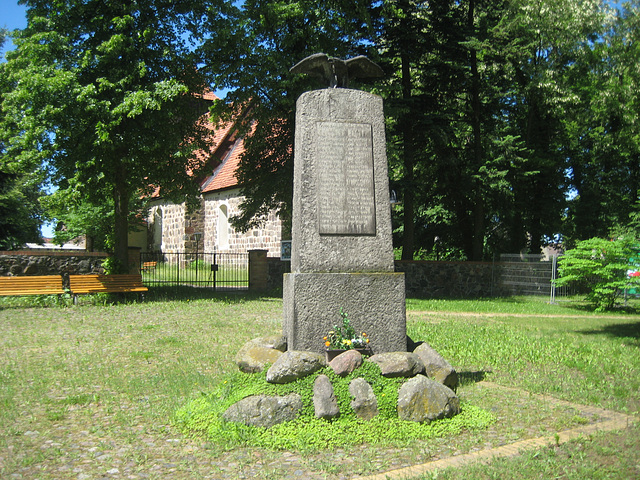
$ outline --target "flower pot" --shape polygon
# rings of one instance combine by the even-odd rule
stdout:
[[[349,350],[346,349],[328,349],[324,352],[326,353],[327,362],[329,362],[339,355]],[[359,352],[364,356],[368,356],[372,355],[372,350],[368,347],[363,348],[359,348],[353,349],[350,350],[355,350]]]

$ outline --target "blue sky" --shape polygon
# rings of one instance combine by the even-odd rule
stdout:
[[[25,6],[21,5],[18,5],[17,0],[0,0],[0,26],[8,30],[21,29],[26,27],[26,21]],[[7,41],[1,50],[2,58],[4,58],[4,54],[6,50],[11,48],[11,42]]]

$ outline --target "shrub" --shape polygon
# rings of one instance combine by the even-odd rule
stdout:
[[[564,256],[559,259],[559,277],[555,282],[556,286],[565,286],[569,284],[585,286],[589,290],[585,298],[595,306],[597,311],[608,310],[612,309],[626,288],[632,285],[640,284],[639,277],[628,277],[628,271],[637,268],[633,264],[631,259],[637,256],[637,250],[629,240],[622,238],[610,240],[598,238],[592,238],[577,243],[574,249],[567,250]]]

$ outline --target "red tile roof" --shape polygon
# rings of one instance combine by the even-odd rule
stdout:
[[[208,151],[200,149],[194,152],[195,163],[202,165],[210,164],[213,171],[201,181],[201,193],[207,193],[235,187],[239,184],[235,174],[241,157],[245,150],[242,137],[237,136],[236,121],[232,120],[222,124],[215,124],[210,121],[210,117],[207,112],[201,119],[212,133],[209,139],[209,147]],[[214,101],[220,99],[212,92],[206,92],[201,96],[206,100]],[[156,189],[152,197],[157,197],[161,195],[160,190]]]
[[[241,157],[245,150],[242,138],[237,138],[235,142],[219,166],[215,170],[212,176],[208,177],[203,183],[201,187],[202,194],[234,187],[238,185],[236,175],[236,171]]]

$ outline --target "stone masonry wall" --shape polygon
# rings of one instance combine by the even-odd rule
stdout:
[[[200,198],[200,207],[194,211],[185,213],[184,247],[186,253],[192,253],[198,251],[202,251],[203,245],[202,238],[198,239],[195,233],[202,233],[204,237],[205,227],[205,216],[204,201]],[[200,245],[195,245],[197,241]]]
[[[503,295],[500,279],[500,272],[496,264],[489,262],[447,262],[425,261],[395,261],[395,272],[405,272],[406,295],[411,297],[426,298],[441,298],[445,297],[460,298],[473,298],[499,296]]]
[[[474,298],[496,296],[507,294],[501,285],[501,270],[498,264],[493,264],[489,262],[439,262],[417,261],[395,261],[395,271],[405,273],[405,288],[407,297],[430,298],[450,297],[455,298]],[[289,271],[289,262],[283,262],[276,258],[269,258],[269,289],[278,290],[282,288],[282,275]]]
[[[148,239],[149,238],[151,250],[158,250],[162,245],[162,251],[168,253],[184,252],[185,246],[185,204],[162,203],[151,207],[147,218],[149,231]]]
[[[204,200],[205,207],[204,244],[205,251],[212,252],[245,253],[250,250],[261,249],[267,250],[269,256],[280,256],[281,222],[274,212],[270,212],[266,222],[259,228],[255,228],[243,233],[237,231],[230,225],[230,219],[240,213],[239,205],[244,198],[240,196],[238,188],[207,195]],[[222,218],[224,209],[226,209],[226,219]],[[220,231],[224,228],[225,232]]]
[[[71,274],[88,274],[103,273],[102,262],[109,255],[101,252],[67,251],[36,249],[38,250],[0,251],[0,276],[22,276],[45,275],[61,275],[65,277]]]

